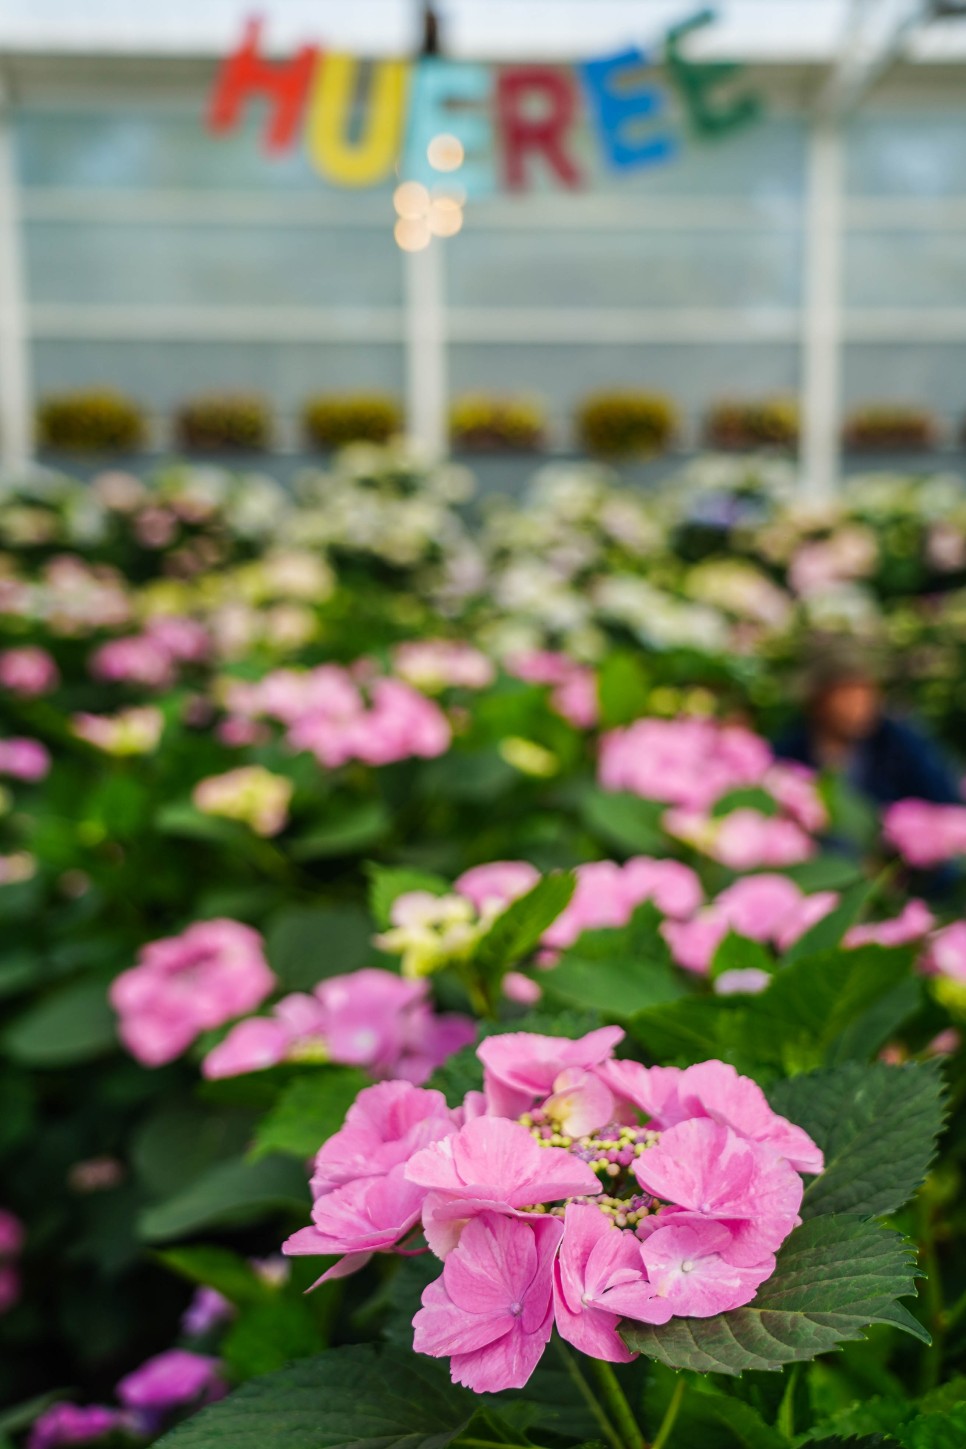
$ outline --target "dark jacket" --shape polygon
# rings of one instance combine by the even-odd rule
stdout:
[[[884,715],[874,733],[857,746],[848,773],[849,782],[858,791],[877,804],[886,805],[903,798],[914,797],[941,804],[963,803],[957,781],[936,743],[911,724]],[[776,755],[816,768],[818,764],[813,755],[807,722],[803,719],[795,724],[775,743]]]

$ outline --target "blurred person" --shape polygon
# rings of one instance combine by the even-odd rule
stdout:
[[[842,776],[853,789],[879,807],[911,796],[939,804],[962,804],[957,779],[938,746],[916,723],[894,716],[886,706],[882,685],[882,667],[874,646],[855,639],[818,637],[810,644],[802,677],[802,712],[775,744],[777,756]]]

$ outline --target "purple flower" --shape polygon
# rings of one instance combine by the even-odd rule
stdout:
[[[127,1408],[148,1411],[164,1411],[200,1400],[207,1402],[220,1397],[227,1391],[219,1372],[219,1364],[217,1359],[187,1350],[174,1348],[154,1356],[119,1381],[116,1390],[117,1397]]]
[[[28,1440],[28,1449],[56,1449],[56,1446],[89,1443],[104,1437],[118,1428],[123,1421],[119,1411],[104,1406],[94,1405],[82,1406],[69,1403],[57,1403],[46,1410],[34,1421]]]

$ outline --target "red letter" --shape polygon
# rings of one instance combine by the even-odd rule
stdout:
[[[526,184],[525,157],[528,151],[542,154],[551,169],[564,184],[573,187],[579,186],[581,177],[563,145],[565,133],[574,120],[577,98],[574,82],[561,72],[535,66],[504,69],[499,76],[497,96],[498,118],[503,135],[505,182],[509,190],[522,189]],[[527,113],[527,100],[532,93],[541,100],[541,113],[535,116]]]
[[[280,151],[289,147],[296,137],[317,56],[316,46],[305,45],[290,61],[279,63],[267,62],[257,54],[262,20],[253,18],[247,22],[241,47],[223,63],[217,76],[209,107],[208,124],[213,131],[231,130],[238,124],[244,105],[251,96],[263,95],[271,101],[272,109],[265,135],[265,146],[268,151]]]

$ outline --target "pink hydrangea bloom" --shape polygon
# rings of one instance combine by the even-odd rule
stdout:
[[[764,944],[772,944],[780,953],[786,950],[838,904],[838,895],[832,891],[807,895],[789,877],[765,873],[741,878],[721,892],[709,906],[690,920],[663,922],[661,929],[678,964],[691,971],[706,975],[717,948],[729,930]]]
[[[850,948],[870,944],[879,944],[885,946],[897,946],[918,940],[927,935],[936,924],[933,914],[922,900],[912,899],[906,903],[899,915],[886,921],[864,923],[851,927],[845,936],[843,944]]]
[[[191,1302],[181,1318],[181,1331],[190,1338],[202,1338],[234,1316],[236,1311],[234,1305],[219,1291],[206,1285],[201,1285],[196,1289]]]
[[[752,807],[740,807],[721,817],[713,817],[695,810],[673,809],[664,813],[663,824],[669,834],[686,842],[732,870],[741,871],[788,866],[809,859],[816,851],[816,842],[793,821],[765,815]]]
[[[414,1349],[434,1357],[450,1357],[452,1380],[482,1394],[525,1386],[541,1357],[553,1327],[553,1264],[564,1226],[555,1218],[512,1220],[487,1211],[467,1225],[458,1247],[448,1256],[441,1275],[423,1293],[422,1306],[414,1318]]]
[[[621,1319],[663,1324],[673,1315],[708,1316],[748,1303],[775,1267],[774,1253],[799,1221],[803,1171],[820,1171],[823,1157],[806,1133],[771,1110],[759,1087],[718,1061],[686,1069],[647,1067],[611,1055],[622,1033],[603,1029],[575,1042],[523,1033],[485,1039],[477,1051],[485,1066],[486,1094],[470,1093],[459,1111],[450,1111],[441,1095],[390,1082],[361,1095],[340,1131],[319,1153],[313,1185],[313,1223],[288,1241],[286,1252],[342,1255],[328,1278],[351,1272],[376,1252],[408,1251],[400,1245],[419,1228],[444,1268],[426,1290],[414,1322],[416,1350],[450,1360],[453,1379],[482,1393],[525,1384],[543,1352],[554,1320],[563,1338],[597,1358],[624,1363],[630,1356],[619,1334]]]
[[[629,859],[623,866],[624,885],[633,907],[647,900],[652,900],[660,912],[668,917],[683,919],[692,916],[703,900],[703,890],[696,874],[687,864],[668,858],[653,858],[641,856]]]
[[[429,988],[426,980],[407,980],[377,968],[367,968],[321,981],[311,993],[294,993],[279,1000],[271,1017],[241,1021],[205,1058],[202,1069],[205,1077],[220,1078],[260,1070],[287,1060],[315,1059],[365,1067],[376,1076],[400,1076],[420,1084],[442,1061],[476,1037],[472,1020],[459,1014],[435,1014],[429,1001]]]
[[[634,1357],[616,1331],[625,1314],[643,1322],[665,1323],[673,1313],[670,1303],[657,1295],[645,1271],[640,1244],[634,1236],[617,1228],[595,1205],[571,1204],[565,1209],[563,1237],[555,1267],[554,1285],[555,1319],[560,1336],[589,1356],[611,1362],[630,1362]]]
[[[924,800],[907,798],[888,806],[882,814],[883,837],[909,865],[928,870],[966,852],[966,805],[935,804]]]
[[[203,1399],[206,1403],[226,1393],[226,1386],[220,1376],[218,1360],[186,1350],[174,1348],[154,1356],[119,1381],[116,1388],[117,1398],[129,1409],[161,1411]]]
[[[422,1220],[428,1244],[442,1258],[454,1247],[467,1220],[486,1210],[512,1213],[538,1203],[580,1195],[595,1195],[601,1186],[589,1166],[562,1149],[538,1146],[525,1127],[498,1117],[480,1117],[466,1123],[455,1135],[441,1139],[413,1155],[405,1169],[407,1179],[428,1190]]]
[[[33,646],[23,646],[0,651],[0,687],[22,697],[35,697],[48,693],[58,685],[60,678],[59,671],[53,658],[45,649]]]
[[[759,783],[774,760],[767,742],[740,726],[722,725],[707,719],[687,717],[673,720],[642,719],[625,728],[612,731],[602,738],[598,778],[604,790],[628,791],[646,798],[701,812],[730,790]]]
[[[349,1110],[344,1126],[324,1143],[317,1154],[312,1184],[313,1195],[319,1196],[356,1179],[385,1175],[429,1144],[456,1132],[459,1123],[440,1092],[421,1088],[404,1081],[389,1081],[364,1089]]]
[[[620,926],[628,920],[633,908],[622,868],[611,860],[581,864],[576,870],[576,886],[569,903],[543,935],[542,943],[547,949],[560,950],[571,945],[585,930]]]
[[[533,650],[514,654],[506,662],[507,672],[524,681],[551,687],[551,705],[558,714],[578,729],[590,729],[597,723],[599,712],[596,675],[593,670],[565,654],[547,650]]]
[[[797,762],[778,761],[767,770],[762,782],[763,786],[781,806],[784,813],[812,835],[826,829],[829,820],[828,811],[818,789],[818,778],[815,771]]]
[[[107,682],[123,682],[149,689],[167,689],[175,682],[176,670],[172,656],[160,641],[146,635],[139,635],[110,640],[96,649],[90,660],[90,671],[94,678]]]
[[[317,1199],[312,1210],[313,1225],[299,1230],[286,1240],[283,1251],[288,1255],[346,1255],[353,1260],[350,1265],[338,1265],[335,1275],[331,1269],[319,1282],[331,1276],[345,1276],[346,1266],[351,1270],[362,1266],[374,1253],[388,1250],[407,1236],[420,1220],[426,1195],[425,1189],[405,1179],[405,1164],[400,1164],[384,1176],[366,1176],[337,1187]]]
[[[920,960],[920,969],[927,975],[945,977],[958,983],[966,984],[966,921],[957,921],[937,931],[931,938]]]
[[[803,1190],[802,1178],[778,1152],[767,1146],[740,1136],[730,1128],[708,1118],[687,1119],[662,1132],[659,1143],[636,1160],[632,1170],[643,1188],[664,1202],[675,1205],[661,1213],[662,1221],[720,1223],[728,1228],[731,1240],[722,1252],[736,1266],[752,1266],[766,1261],[798,1223]]]
[[[471,868],[458,877],[454,884],[454,890],[471,902],[476,910],[482,915],[504,908],[514,900],[527,893],[540,880],[540,872],[526,861],[496,861]]]
[[[48,774],[51,763],[50,754],[42,743],[31,738],[17,737],[10,737],[5,739],[0,739],[0,774],[31,783],[38,782]]]
[[[0,1316],[7,1313],[19,1302],[21,1295],[21,1279],[19,1269],[13,1263],[5,1262],[0,1262]]]
[[[57,1403],[42,1412],[34,1422],[28,1440],[28,1449],[57,1449],[57,1446],[91,1443],[114,1432],[122,1425],[123,1417],[118,1410],[98,1405],[81,1406],[70,1403]]]
[[[146,636],[157,643],[173,660],[186,663],[201,663],[207,659],[211,650],[211,640],[207,630],[200,622],[189,617],[178,615],[159,615],[148,620],[145,629]]]
[[[146,1066],[158,1066],[180,1056],[198,1035],[258,1007],[272,989],[276,981],[265,959],[261,936],[251,928],[233,920],[218,919],[195,922],[179,935],[155,941],[142,948],[136,966],[118,975],[110,988],[110,1000],[120,1018],[120,1037],[127,1049]]]
[[[490,1112],[504,1116],[516,1116],[528,1110],[536,1101],[549,1095],[559,1074],[568,1067],[590,1068],[605,1060],[625,1035],[619,1027],[604,1027],[577,1039],[543,1037],[532,1033],[508,1033],[485,1038],[476,1052],[484,1067],[484,1089]]]
[[[25,1239],[25,1230],[22,1222],[15,1214],[5,1209],[0,1209],[0,1259],[16,1258],[22,1251]]]
[[[728,1311],[749,1302],[762,1282],[774,1271],[774,1257],[769,1255],[752,1265],[737,1266],[728,1258],[732,1235],[727,1228],[710,1221],[669,1223],[648,1234],[641,1247],[641,1255],[652,1290],[667,1307],[670,1315],[702,1318]]]

